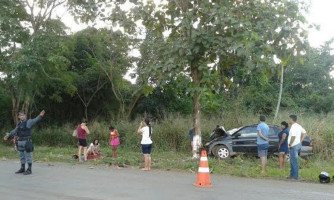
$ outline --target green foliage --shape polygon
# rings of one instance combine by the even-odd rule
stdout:
[[[292,99],[296,102],[297,106],[319,113],[324,113],[326,114],[333,110],[333,79],[330,75],[333,69],[334,61],[334,57],[331,53],[332,48],[329,46],[333,43],[330,41],[322,47],[318,49],[313,48],[309,48],[307,52],[304,56],[303,63],[295,62],[291,67],[287,69],[286,74],[286,82],[284,90],[289,93]]]
[[[2,54],[3,52],[3,47],[12,47],[5,50],[4,52],[7,53],[11,52],[13,47],[11,44],[12,42],[21,43],[27,41],[29,33],[29,30],[21,25],[20,22],[28,19],[28,16],[23,6],[21,5],[19,0],[2,0],[0,6],[0,46]]]
[[[307,46],[305,30],[305,20],[302,14],[306,5],[298,1],[281,0],[265,1],[169,1],[156,5],[152,2],[131,1],[131,9],[127,10],[122,7],[126,1],[84,1],[72,0],[59,4],[67,7],[77,19],[86,22],[99,19],[112,24],[109,28],[89,28],[73,34],[67,33],[67,27],[53,15],[42,15],[44,10],[53,6],[45,1],[38,1],[36,13],[30,13],[30,9],[25,9],[21,0],[7,1],[0,5],[0,71],[6,74],[0,85],[6,100],[1,100],[3,108],[14,113],[21,109],[34,113],[41,109],[46,109],[48,114],[47,125],[77,122],[84,116],[94,120],[108,121],[122,119],[133,119],[146,114],[160,120],[175,114],[187,117],[197,104],[206,116],[220,116],[227,112],[258,113],[272,114],[278,94],[280,71],[272,58],[277,57],[285,68],[285,76],[282,103],[282,107],[287,110],[305,110],[320,113],[330,113],[333,109],[333,82],[330,76],[334,60],[331,54],[331,40],[321,48],[315,49]],[[138,78],[134,86],[123,78],[130,68],[134,69],[132,76]],[[139,50],[140,54],[137,58],[133,56],[133,50]],[[11,124],[6,116],[4,124]]]
[[[11,104],[10,97],[6,95],[4,90],[0,87],[0,131],[4,129],[2,128],[8,128],[10,124],[10,121],[7,119],[10,119],[11,115],[10,110],[11,112],[11,108],[10,106]]]
[[[188,85],[190,84],[189,80],[185,77],[181,77],[171,81],[167,84],[160,86],[156,87],[152,93],[152,94],[142,98],[138,104],[135,111],[136,113],[141,114],[147,113],[154,117],[163,118],[166,114],[171,113],[177,113],[185,115],[191,114],[192,108],[192,101],[188,89]]]
[[[171,150],[179,152],[190,152],[190,147],[188,133],[189,129],[192,128],[192,121],[191,117],[175,115],[167,115],[164,119],[153,121],[153,134],[154,148],[159,151],[167,150]],[[298,117],[298,121],[307,131],[308,135],[312,138],[315,156],[324,159],[328,159],[332,158],[334,150],[332,145],[334,137],[333,133],[334,127],[331,122],[334,116],[333,114],[323,115],[294,112]],[[136,120],[131,122],[123,121],[100,122],[95,121],[88,124],[91,133],[88,137],[88,142],[92,142],[96,138],[100,139],[102,146],[108,146],[109,137],[109,133],[108,129],[110,125],[116,127],[120,134],[122,148],[134,150],[137,149],[141,138],[136,132],[140,121]],[[76,146],[76,139],[71,135],[76,126],[72,124],[66,124],[62,126],[48,126],[42,123],[40,127],[33,130],[33,137],[34,141],[37,145],[50,146]],[[258,123],[258,115],[245,112],[241,112],[236,108],[235,112],[223,112],[221,117],[203,117],[202,130],[203,143],[207,142],[211,131],[218,125],[223,125],[227,130],[249,124]],[[285,112],[279,114],[276,124],[282,121],[286,121],[291,112]],[[271,124],[272,119],[269,115],[267,122]]]
[[[269,178],[279,180],[286,180],[286,177],[289,172],[289,167],[286,165],[284,170],[277,168],[278,162],[276,157],[270,157],[268,160],[267,174],[261,174],[260,171],[261,170],[258,164],[259,161],[255,157],[239,156],[229,160],[218,160],[213,158],[209,158],[209,166],[213,174],[237,176],[238,177],[261,178]],[[167,151],[163,151],[154,148],[152,155],[153,169],[178,171],[179,170],[196,173],[198,169],[198,160],[190,159],[190,153],[182,153],[169,150]],[[103,146],[102,151],[104,158],[97,160],[92,160],[86,163],[83,163],[79,165],[111,167],[111,165],[122,165],[126,167],[142,167],[143,162],[138,145],[135,149],[128,149],[121,147],[118,150],[118,159],[113,159],[111,155],[111,150],[109,147]],[[36,146],[34,153],[34,161],[49,163],[60,162],[75,165],[79,162],[71,157],[72,155],[77,153],[77,148],[70,146],[61,148],[57,147]],[[309,182],[319,182],[318,178],[319,172],[324,170],[329,171],[333,171],[333,160],[325,160],[314,157],[308,160],[300,159],[300,175],[303,180]],[[3,159],[17,159],[17,153],[10,147],[0,144],[0,156]]]
[[[259,1],[169,1],[164,4],[156,5],[152,2],[145,4],[138,3],[132,12],[138,15],[136,19],[143,19],[142,24],[146,30],[146,37],[143,41],[141,51],[144,60],[143,65],[139,65],[139,72],[144,73],[155,83],[164,84],[181,74],[186,74],[192,78],[188,90],[190,95],[193,99],[193,109],[196,132],[198,132],[200,111],[199,103],[202,96],[215,102],[205,104],[205,109],[210,110],[218,108],[222,100],[206,91],[214,91],[222,97],[231,85],[232,79],[243,81],[243,77],[235,77],[234,71],[240,72],[246,76],[252,73],[254,68],[268,73],[274,64],[273,59],[275,55],[285,59],[285,54],[281,54],[282,50],[291,53],[301,50],[305,39],[305,32],[303,28],[305,20],[300,11],[304,9],[296,1],[269,1],[271,2]],[[254,105],[256,110],[264,110],[269,113],[273,105],[266,100],[263,105]],[[288,44],[293,44],[293,48],[287,48]]]

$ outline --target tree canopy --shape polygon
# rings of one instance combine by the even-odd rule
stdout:
[[[334,59],[331,47],[332,41],[329,41],[320,48],[311,47],[308,43],[307,28],[308,24],[304,16],[307,6],[303,1],[291,0],[253,0],[201,1],[180,0],[164,1],[156,5],[154,1],[76,0],[33,1],[17,0],[0,0],[0,110],[7,116],[11,114],[13,120],[20,109],[30,113],[43,109],[49,110],[51,123],[75,122],[82,118],[111,120],[130,119],[145,115],[160,118],[169,113],[188,115],[192,113],[195,131],[200,134],[200,115],[216,115],[236,107],[256,113],[273,114],[280,89],[280,76],[284,73],[281,107],[287,109],[309,110],[321,113],[329,113],[334,109],[333,82],[331,75]],[[74,18],[83,23],[106,23],[104,28],[89,27],[76,33],[70,33],[62,21],[54,12],[60,7],[66,8]],[[131,71],[136,80],[134,85],[125,76]],[[3,117],[1,125],[10,124],[8,118]]]

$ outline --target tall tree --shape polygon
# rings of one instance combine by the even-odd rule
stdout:
[[[288,43],[295,38],[303,38],[304,30],[298,25],[299,31],[281,36],[287,25],[304,23],[300,10],[302,5],[295,1],[282,0],[262,1],[258,0],[222,1],[203,1],[173,0],[160,5],[154,5],[152,1],[134,8],[134,13],[138,13],[146,30],[146,37],[151,37],[151,49],[157,54],[156,59],[146,66],[153,79],[161,80],[168,80],[181,74],[185,74],[191,77],[191,82],[189,89],[193,99],[193,125],[196,134],[201,134],[200,121],[201,106],[200,99],[204,91],[215,89],[220,80],[224,80],[225,74],[221,73],[233,66],[243,67],[248,74],[254,69],[264,69],[273,67],[273,58],[276,53],[275,48],[288,48]]]
[[[66,49],[61,43],[65,34],[65,26],[55,14],[56,9],[60,6],[64,5],[68,1],[62,0],[13,0],[3,0],[0,16],[2,14],[1,21],[2,32],[1,43],[1,64],[3,67],[2,71],[6,77],[2,83],[6,86],[7,92],[11,94],[12,100],[12,113],[14,121],[16,120],[16,114],[18,110],[28,111],[34,101],[36,94],[40,93],[39,89],[41,84],[46,84],[45,80],[52,81],[56,80],[61,82],[63,77],[67,84],[70,80],[69,76],[59,73],[68,63],[62,54]],[[73,92],[73,86],[70,90]]]

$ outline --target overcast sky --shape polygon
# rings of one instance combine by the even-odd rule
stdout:
[[[311,0],[311,6],[307,18],[310,23],[315,23],[320,25],[320,32],[313,29],[309,30],[309,40],[312,46],[318,47],[326,41],[334,37],[334,22],[333,24],[334,16],[334,0]],[[85,26],[75,23],[72,17],[70,16],[64,10],[57,13],[60,17],[61,16],[65,24],[74,32],[78,31],[84,28]]]
[[[309,39],[312,46],[316,46],[317,47],[327,40],[328,40],[334,37],[334,25],[333,21],[334,17],[334,0],[311,0],[312,3],[310,11],[308,18],[309,22],[314,23],[320,25],[320,31],[310,30],[309,35]]]
[[[310,0],[311,5],[307,18],[310,23],[314,23],[320,25],[320,31],[316,31],[315,29],[309,29],[309,39],[312,46],[318,47],[326,41],[334,37],[334,22],[333,24],[334,16],[334,0]],[[72,31],[75,32],[84,28],[84,26],[75,23],[73,19],[71,20],[72,17],[63,12],[64,13],[59,13],[63,18],[66,25],[71,28]]]

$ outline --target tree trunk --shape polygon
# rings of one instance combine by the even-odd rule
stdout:
[[[128,110],[127,111],[126,119],[129,120],[131,117],[133,111],[139,100],[142,96],[142,95],[141,91],[140,93],[136,94],[132,102],[129,106]]]
[[[19,110],[19,105],[18,107],[17,102],[18,100],[16,98],[12,97],[12,118],[15,125],[19,122],[18,121],[17,115],[19,111],[18,108]]]
[[[200,72],[197,67],[193,66],[191,68],[191,76],[193,80],[192,80],[194,84],[195,88],[195,92],[193,94],[193,127],[196,135],[201,135],[200,116],[200,91],[198,90],[200,86],[201,76],[200,77]]]
[[[85,120],[88,121],[88,106],[85,106]]]
[[[200,88],[201,76],[199,69],[195,66],[191,66],[191,75],[193,84],[195,88],[193,95],[193,127],[195,134],[193,141],[193,145],[194,143],[198,144],[194,146],[193,149],[193,158],[198,158],[199,148],[201,145],[202,147],[201,132],[201,123],[200,119],[201,119],[200,94],[201,94],[199,88]]]
[[[17,124],[19,122],[18,117],[17,118],[19,112],[22,111],[28,116],[29,116],[29,114],[30,100],[27,96],[21,106],[21,94],[20,92],[18,96],[14,95],[12,97],[12,116],[14,124]]]
[[[201,120],[200,111],[200,95],[197,91],[193,96],[193,123],[194,131],[196,135],[201,135],[201,123],[200,118]]]
[[[274,122],[277,118],[280,107],[282,96],[283,90],[284,74],[284,67],[285,66],[281,65],[281,70],[280,85],[279,95],[278,98],[277,105],[274,118]]]

